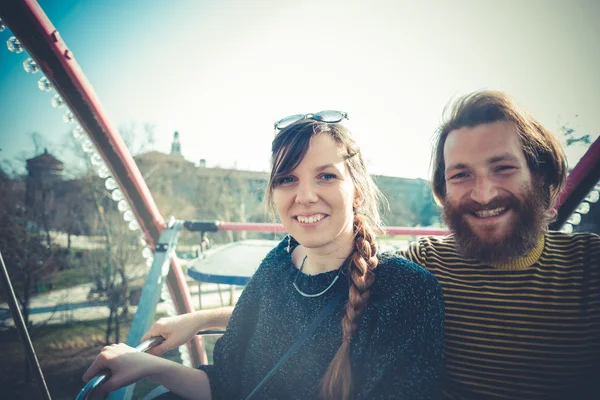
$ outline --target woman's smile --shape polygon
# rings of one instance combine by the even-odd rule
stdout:
[[[297,216],[293,218],[298,222],[303,225],[315,225],[317,224],[324,219],[328,217],[328,215],[327,214],[317,213],[318,214],[304,215],[297,215]]]

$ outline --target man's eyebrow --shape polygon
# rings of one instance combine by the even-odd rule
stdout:
[[[493,164],[498,162],[507,161],[516,162],[519,160],[514,155],[507,153],[499,155],[489,158],[487,161],[488,164]],[[463,170],[469,168],[468,164],[462,163],[457,163],[446,166],[446,172],[453,170]]]
[[[457,164],[452,164],[448,166],[447,166],[445,171],[447,172],[451,170],[460,170],[467,169],[468,167],[468,165],[463,163],[455,163]]]
[[[506,161],[518,161],[517,157],[513,156],[515,155],[510,154],[506,153],[508,154],[504,154],[492,157],[487,160],[488,164],[492,164],[497,162]]]

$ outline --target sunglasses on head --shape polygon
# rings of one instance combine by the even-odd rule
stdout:
[[[275,130],[280,130],[284,129],[293,124],[299,121],[306,119],[312,119],[318,121],[329,123],[336,123],[348,118],[348,114],[345,112],[333,110],[328,110],[315,113],[303,114],[298,114],[289,116],[282,119],[274,123]]]

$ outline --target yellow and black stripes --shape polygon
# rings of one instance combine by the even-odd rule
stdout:
[[[411,245],[402,255],[422,265],[435,275],[442,286],[445,304],[445,321],[447,368],[446,395],[448,399],[489,399],[499,398],[522,399],[576,398],[576,390],[596,376],[600,386],[600,238],[592,234],[567,235],[557,232],[548,232],[540,242],[541,246],[535,257],[526,257],[509,265],[497,266],[484,265],[474,260],[466,260],[457,252],[453,237],[440,238],[426,237]]]

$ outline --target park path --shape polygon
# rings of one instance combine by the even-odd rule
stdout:
[[[105,305],[90,303],[87,297],[92,285],[92,283],[74,286],[70,288],[45,292],[34,296],[31,301],[30,318],[34,324],[45,323],[65,323],[77,321],[94,320],[108,318],[110,310]],[[188,276],[187,280],[195,309],[206,308],[213,308],[225,305],[230,305],[230,286],[207,283],[200,284]],[[7,303],[0,303],[0,329],[14,325]],[[379,250],[386,251],[392,251],[400,248],[404,248],[408,245],[408,241],[381,241]],[[242,287],[234,286],[233,291],[234,304],[241,293]],[[157,312],[166,314],[166,304],[162,302],[157,305]],[[132,306],[129,311],[135,313],[137,307]],[[236,255],[231,252],[231,256]],[[131,278],[136,278],[132,274]],[[146,273],[145,269],[142,276]]]
[[[36,325],[44,322],[58,324],[80,321],[103,319],[109,317],[109,309],[105,305],[88,302],[87,296],[93,284],[82,284],[70,288],[50,291],[35,296],[31,299],[30,320]],[[217,284],[202,283],[201,288],[202,294],[201,300],[203,308],[212,308],[230,304],[230,291],[228,285],[221,285],[221,295]],[[7,303],[0,303],[0,329],[15,325]],[[198,283],[192,280],[187,280],[190,290],[195,309],[199,309]],[[157,313],[166,314],[166,306],[164,302],[160,302],[157,306]],[[242,287],[235,287],[234,302],[242,292]],[[130,312],[135,312],[137,307],[132,305]]]

